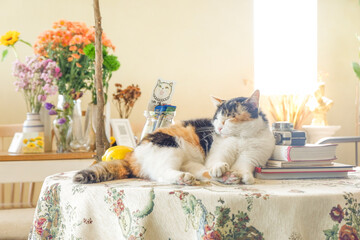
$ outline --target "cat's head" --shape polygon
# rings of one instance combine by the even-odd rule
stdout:
[[[265,117],[259,113],[259,100],[260,94],[258,89],[249,98],[241,97],[235,98],[228,100],[222,100],[216,97],[212,97],[213,102],[217,109],[213,118],[213,124],[215,128],[215,133],[225,136],[236,136],[242,128],[244,128],[246,123],[248,123],[260,117]]]
[[[154,92],[154,97],[156,101],[162,102],[168,100],[171,95],[172,90],[173,86],[173,83],[169,82],[164,82],[159,79],[155,87]]]

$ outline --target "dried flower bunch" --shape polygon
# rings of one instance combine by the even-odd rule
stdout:
[[[311,113],[308,108],[307,105],[310,96],[304,96],[306,97],[301,96],[291,95],[281,95],[283,96],[269,98],[270,108],[270,112],[272,117],[274,121],[286,121],[294,123],[294,129],[300,129],[304,122],[309,117]]]
[[[118,83],[115,84],[116,89],[116,93],[113,94],[113,101],[119,113],[119,117],[122,118],[128,118],[133,108],[135,103],[140,96],[141,96],[141,92],[139,86],[133,84],[124,89],[122,89],[122,85]]]

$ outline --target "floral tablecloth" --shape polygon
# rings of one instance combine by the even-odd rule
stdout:
[[[322,239],[359,239],[360,233],[360,172],[358,171],[345,179],[277,180],[256,180],[255,185],[224,185],[213,182],[192,186],[166,185],[139,179],[121,180],[97,184],[81,185],[72,183],[72,177],[75,172],[67,172],[47,177],[43,185],[35,213],[33,226],[28,239],[80,239],[181,240],[202,239],[206,240],[233,239],[272,239],[276,240],[287,239],[299,240]]]

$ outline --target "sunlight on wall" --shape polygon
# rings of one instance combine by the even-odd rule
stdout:
[[[254,0],[254,78],[255,88],[260,89],[263,94],[297,94],[312,93],[315,85],[317,76],[317,1],[311,0],[305,0],[301,1],[293,0]]]

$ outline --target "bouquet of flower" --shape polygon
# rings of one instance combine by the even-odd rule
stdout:
[[[25,99],[28,112],[39,113],[42,103],[46,101],[47,97],[48,96],[56,94],[58,89],[56,83],[61,76],[60,68],[59,68],[54,60],[48,59],[42,60],[39,56],[35,56],[26,58],[25,63],[23,63],[18,60],[14,61],[13,75],[17,80],[15,81],[16,91],[21,91],[23,94]]]
[[[133,108],[135,103],[140,96],[141,96],[141,92],[139,87],[137,84],[136,86],[133,84],[125,89],[122,89],[122,85],[118,83],[115,84],[116,88],[116,93],[113,94],[113,100],[119,113],[120,118],[128,118]]]
[[[90,65],[92,60],[84,54],[84,47],[89,44],[95,42],[95,33],[93,27],[87,27],[85,23],[61,20],[54,23],[52,30],[47,30],[38,37],[38,41],[35,43],[34,48],[35,52],[41,56],[50,58],[56,61],[61,69],[62,75],[58,82],[59,93],[65,96],[66,101],[73,105],[70,93],[74,92],[78,94],[86,90],[87,86],[86,79],[91,79]],[[110,41],[106,37],[103,33],[102,40],[104,46],[114,49],[114,47]]]

